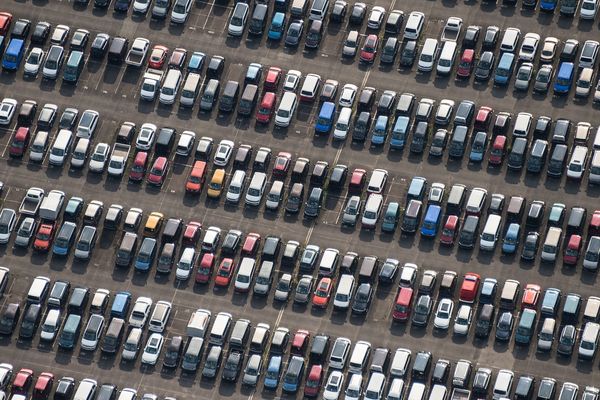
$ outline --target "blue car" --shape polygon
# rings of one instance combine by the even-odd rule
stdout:
[[[268,33],[268,38],[272,40],[279,40],[282,38],[285,27],[286,18],[285,13],[281,12],[276,12],[273,16],[271,24]]]
[[[277,389],[279,382],[281,374],[282,358],[281,356],[273,355],[269,361],[268,367],[266,373],[264,383],[265,388],[273,390]]]
[[[477,132],[474,138],[469,157],[470,161],[476,162],[480,162],[483,160],[487,145],[487,136],[486,132],[479,131],[481,132]]]
[[[205,53],[199,52],[194,52],[191,56],[189,60],[188,65],[187,67],[189,72],[192,72],[199,73],[202,71],[206,57]]]
[[[147,237],[145,237],[141,245],[134,264],[137,271],[148,271],[153,263],[156,251],[157,243],[156,239]]]
[[[388,116],[383,115],[379,115],[376,120],[374,126],[371,138],[371,145],[383,145],[386,141],[388,129],[388,123],[389,119]]]
[[[421,236],[428,237],[432,238],[436,236],[439,226],[441,220],[442,212],[442,208],[438,205],[430,204],[427,209],[426,215],[421,228]]]
[[[511,223],[508,228],[504,237],[502,247],[502,252],[508,254],[512,254],[516,252],[519,244],[520,229],[520,225],[517,223]]]

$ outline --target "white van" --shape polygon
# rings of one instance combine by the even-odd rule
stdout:
[[[241,292],[248,292],[252,279],[256,262],[254,258],[244,257],[241,262],[236,276],[234,287],[236,291]]]
[[[309,15],[309,20],[317,20],[322,21],[327,14],[329,7],[329,0],[313,0],[312,3]]]
[[[351,373],[356,373],[361,374],[363,373],[370,356],[371,348],[371,343],[364,341],[358,341],[355,345],[353,350],[351,354],[348,371]]]
[[[86,138],[80,138],[77,143],[72,153],[71,157],[71,161],[70,163],[73,168],[81,168],[85,165],[88,155],[90,139]]]
[[[276,111],[275,120],[275,125],[281,127],[287,127],[290,123],[296,109],[298,101],[296,94],[292,92],[286,91],[283,95],[282,99]]]
[[[336,140],[345,140],[347,136],[351,122],[352,110],[350,107],[343,107],[341,110],[335,125],[334,128],[333,138]]]
[[[176,274],[176,278],[179,280],[184,280],[188,279],[194,267],[196,258],[196,252],[194,247],[186,247],[183,251],[177,263]]]
[[[562,236],[562,229],[557,227],[550,227],[546,235],[545,241],[542,248],[541,259],[544,261],[553,262],[556,260],[557,254],[560,249],[561,240]]]
[[[162,333],[166,327],[168,322],[172,307],[172,303],[162,300],[157,301],[150,319],[148,329],[153,332]]]
[[[383,169],[374,169],[369,180],[367,188],[367,193],[374,193],[381,194],[385,187],[387,180],[388,176],[388,172]]]
[[[427,72],[432,71],[434,63],[437,57],[438,49],[438,40],[433,38],[427,38],[423,46],[419,57],[418,64],[418,70],[421,72]]]
[[[186,334],[191,337],[195,337],[204,338],[207,328],[210,322],[211,316],[211,312],[208,310],[202,309],[198,309],[193,312],[190,318],[186,327]]]
[[[365,390],[365,399],[369,400],[374,399],[382,399],[384,391],[384,388],[386,384],[386,378],[384,374],[379,372],[376,372],[371,374]]]
[[[440,384],[435,384],[431,389],[429,397],[429,400],[446,400],[448,394],[447,390],[445,386]]]
[[[493,400],[499,400],[502,398],[507,398],[509,397],[514,379],[514,374],[511,370],[502,369],[498,373],[493,389]]]
[[[423,400],[425,395],[426,389],[425,384],[417,382],[413,382],[410,389],[407,399],[408,400]]]
[[[78,387],[73,397],[73,400],[90,400],[94,399],[97,386],[97,381],[92,379],[86,378],[80,382]]]
[[[39,276],[34,279],[31,285],[27,295],[27,304],[39,304],[44,302],[49,290],[50,281],[49,277]]]
[[[245,199],[245,204],[251,206],[258,206],[260,203],[267,184],[267,177],[265,173],[258,171],[254,173],[251,181],[248,188]]]
[[[323,253],[320,262],[318,272],[320,276],[331,276],[335,275],[339,258],[339,250],[332,248],[327,248]]]
[[[186,107],[193,107],[199,92],[201,80],[201,75],[196,73],[189,73],[185,81],[180,97],[180,105]]]
[[[52,146],[50,151],[49,162],[51,165],[62,166],[70,150],[72,144],[73,136],[72,131],[64,129],[61,129],[58,134]]]
[[[227,338],[229,329],[232,321],[232,314],[225,312],[219,312],[216,317],[212,326],[209,336],[209,343],[216,346],[222,346]]]
[[[283,193],[284,185],[283,181],[275,180],[272,184],[269,192],[266,197],[265,207],[270,210],[277,210],[283,198]]]
[[[490,214],[487,220],[483,231],[480,237],[480,250],[489,251],[493,251],[495,247],[500,232],[501,216],[496,214]]]
[[[507,52],[514,53],[517,47],[521,35],[521,31],[517,28],[510,27],[506,29],[501,42],[500,49],[503,52]]]
[[[244,170],[236,170],[234,173],[229,185],[226,196],[226,202],[231,203],[238,203],[240,199],[242,193],[244,189],[244,185],[246,174]]]
[[[406,40],[417,40],[419,37],[423,27],[425,20],[425,16],[422,12],[416,11],[412,11],[407,20],[404,30],[403,39]]]
[[[398,348],[395,352],[393,359],[391,364],[390,371],[391,376],[403,378],[406,374],[411,360],[412,354],[411,350],[403,348]]]
[[[582,177],[586,167],[587,160],[588,148],[585,146],[577,145],[574,149],[567,167],[567,178],[571,179],[580,180]]]
[[[442,75],[449,75],[452,71],[456,55],[457,43],[454,41],[446,41],[443,45],[437,65],[436,70],[437,74]]]
[[[592,183],[596,184],[600,183],[600,150],[594,150],[593,155],[591,159],[589,171],[588,183]]]
[[[526,138],[528,137],[533,118],[532,114],[525,112],[520,112],[517,116],[514,127],[513,132],[513,136]]]
[[[361,218],[362,227],[368,229],[374,229],[376,225],[380,215],[383,205],[383,197],[381,194],[371,193],[368,198],[364,209],[362,219]]]
[[[253,293],[257,295],[268,295],[272,282],[275,269],[273,261],[263,260],[260,267],[258,271],[257,277],[254,284]]]
[[[48,313],[42,325],[40,335],[40,339],[44,341],[53,341],[59,329],[61,324],[60,317],[60,309],[51,309]]]
[[[593,359],[598,345],[598,341],[600,332],[600,324],[593,322],[587,322],[585,325],[582,333],[578,350],[578,354],[579,358],[588,359]]]
[[[341,310],[345,310],[349,308],[354,293],[355,287],[355,279],[353,275],[347,274],[343,274],[340,279],[337,288],[333,303],[334,309]]]
[[[180,70],[174,69],[170,69],[160,90],[159,101],[162,104],[169,105],[174,103],[182,78],[182,74]]]

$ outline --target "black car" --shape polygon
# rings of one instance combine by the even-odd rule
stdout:
[[[580,45],[579,41],[572,39],[568,39],[565,43],[563,48],[560,54],[560,60],[563,61],[573,62],[578,52]]]
[[[211,58],[206,70],[207,79],[219,79],[221,75],[225,65],[225,58],[218,55],[216,55]]]
[[[13,38],[26,39],[29,34],[31,26],[31,21],[26,19],[18,19],[14,24],[11,33],[11,38]]]
[[[14,331],[19,320],[20,314],[21,309],[19,303],[10,303],[6,305],[6,306],[0,318],[0,334],[5,335],[11,335]]]
[[[63,377],[58,381],[54,395],[54,400],[71,400],[74,391],[75,385],[75,380],[70,377]]]
[[[253,84],[258,85],[260,82],[262,75],[263,70],[263,66],[260,64],[256,63],[252,63],[248,66],[244,81],[245,84]]]
[[[50,23],[43,21],[41,21],[36,24],[31,37],[31,43],[37,45],[43,45],[46,41],[49,35],[51,27]]]
[[[163,367],[170,368],[175,368],[178,366],[181,355],[184,347],[183,340],[182,336],[173,336],[170,342],[165,353],[163,361]]]
[[[343,187],[345,183],[347,177],[348,171],[348,167],[345,165],[337,164],[332,170],[329,183],[330,187],[339,188]]]
[[[223,254],[234,254],[237,250],[241,241],[242,236],[242,232],[238,230],[230,230],[226,235],[224,239],[221,247]]]
[[[494,65],[494,61],[495,59],[494,55],[492,51],[484,51],[481,56],[475,68],[474,74],[475,80],[480,81],[484,81],[490,79],[492,69]]]
[[[66,108],[63,112],[60,118],[59,123],[59,129],[64,129],[73,130],[77,121],[78,116],[79,112],[76,108]]]
[[[277,258],[281,245],[281,239],[276,236],[267,236],[264,242],[262,254],[261,259],[266,260],[274,260]]]
[[[349,19],[350,23],[356,25],[361,25],[363,21],[366,14],[367,8],[366,4],[364,3],[355,3],[352,8],[352,10]]]
[[[394,37],[389,37],[386,41],[383,47],[381,52],[380,63],[385,64],[394,64],[399,45],[398,39]]]
[[[310,179],[311,186],[316,187],[323,187],[323,186],[328,175],[329,167],[328,163],[325,161],[318,161],[315,165],[312,172]]]
[[[526,237],[524,243],[521,255],[522,260],[530,261],[535,259],[538,250],[539,244],[539,233],[535,232],[529,232]]]
[[[408,40],[405,44],[402,50],[400,58],[400,66],[405,67],[412,67],[414,63],[416,57],[417,51],[417,42],[413,40]]]
[[[382,93],[377,106],[377,115],[391,115],[395,105],[397,94],[395,91],[387,90]]]
[[[412,319],[412,324],[415,326],[426,326],[430,313],[431,313],[432,303],[431,297],[428,295],[421,295],[416,302]]]
[[[83,315],[86,308],[89,297],[89,289],[82,287],[78,287],[73,289],[68,305],[67,312],[79,315]]]
[[[56,117],[56,113],[57,107],[54,105],[46,104],[41,110],[38,116],[37,125],[40,130],[50,131],[54,124]]]
[[[481,28],[480,26],[469,26],[466,30],[465,35],[462,43],[463,49],[475,49],[477,45],[479,39]]]
[[[482,50],[488,50],[492,51],[495,50],[498,40],[500,29],[496,26],[488,26],[485,33],[483,40],[482,46]]]
[[[127,12],[131,4],[131,0],[115,0],[115,2],[113,8],[115,12]]]
[[[228,356],[221,375],[221,379],[234,382],[237,381],[243,363],[244,357],[243,353],[236,351],[232,351]]]
[[[118,393],[117,388],[115,385],[111,384],[103,384],[98,390],[98,396],[97,394],[96,400],[112,400],[116,399]]]
[[[240,169],[242,170],[246,170],[250,160],[252,156],[252,147],[249,145],[243,144],[238,147],[234,158],[233,165],[233,169],[236,170]]]
[[[109,5],[111,0],[94,0],[94,7],[99,8],[107,8]]]
[[[509,312],[505,312],[500,315],[497,322],[495,338],[499,341],[505,341],[503,342],[509,341],[511,337],[514,324],[514,320],[513,315]]]
[[[370,112],[375,101],[377,94],[377,89],[370,87],[365,87],[360,93],[358,101],[358,112],[366,111]]]
[[[399,264],[397,260],[393,260],[387,259],[383,264],[380,270],[379,274],[378,279],[381,284],[389,284],[393,283],[397,274],[399,268]]]
[[[107,51],[109,45],[110,37],[108,34],[102,33],[98,33],[94,39],[91,45],[90,52],[91,57],[98,59],[103,58]]]
[[[431,367],[432,360],[432,356],[431,352],[427,351],[419,351],[415,357],[412,371],[412,375],[413,379],[417,379],[424,380],[428,375],[429,371]]]
[[[339,23],[343,22],[344,19],[347,12],[347,5],[346,1],[342,0],[336,0],[330,15],[330,21],[333,22]]]
[[[298,45],[301,39],[303,30],[303,26],[304,26],[302,21],[293,21],[289,26],[286,34],[284,42],[286,46],[294,47]]]
[[[440,384],[445,385],[449,374],[450,366],[450,361],[443,359],[438,359],[435,364],[432,374],[432,378],[431,379],[433,384]]]
[[[545,116],[540,116],[537,120],[533,133],[534,139],[547,139],[552,125],[552,118]]]
[[[71,49],[76,50],[85,51],[90,36],[90,32],[84,29],[77,29],[74,33],[71,42]]]
[[[530,206],[526,219],[526,228],[531,231],[537,231],[541,225],[543,220],[545,209],[545,205],[544,201],[534,200]]]
[[[359,286],[355,294],[354,299],[352,306],[352,312],[356,314],[364,314],[368,312],[373,295],[373,289],[371,283],[363,283],[359,285]]]
[[[404,18],[404,12],[399,10],[392,10],[388,15],[385,25],[385,33],[396,35],[400,33],[401,28]]]

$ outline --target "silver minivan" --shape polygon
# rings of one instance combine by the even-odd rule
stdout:
[[[199,92],[201,80],[200,74],[194,73],[189,73],[186,79],[181,92],[180,98],[180,102],[181,106],[188,107],[193,107]]]

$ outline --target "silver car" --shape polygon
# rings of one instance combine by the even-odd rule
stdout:
[[[361,210],[361,201],[359,196],[351,196],[346,205],[343,213],[342,222],[344,225],[355,226],[359,215]]]
[[[294,298],[294,302],[306,304],[309,300],[313,290],[313,279],[311,275],[303,275],[301,279],[299,280],[295,291]]]
[[[527,91],[529,87],[529,84],[533,75],[533,63],[523,63],[518,70],[516,75],[515,86],[515,90]]]
[[[553,69],[552,65],[548,64],[543,64],[540,68],[536,76],[533,89],[536,92],[543,93],[547,92],[553,77]]]

